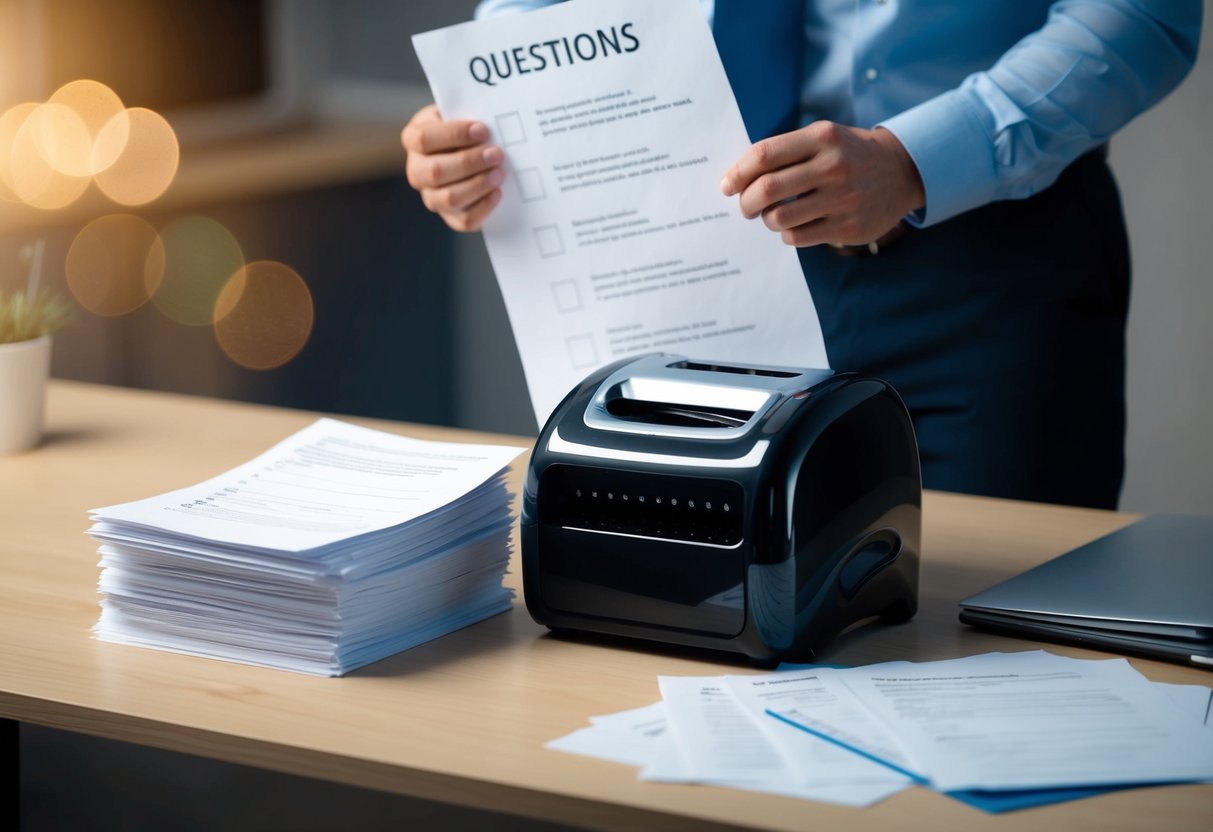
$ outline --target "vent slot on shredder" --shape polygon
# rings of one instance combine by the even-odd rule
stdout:
[[[569,465],[553,465],[544,472],[540,487],[542,497],[539,521],[547,525],[586,531],[682,541],[713,546],[734,546],[742,539],[742,490],[736,482],[724,480],[596,469]]]

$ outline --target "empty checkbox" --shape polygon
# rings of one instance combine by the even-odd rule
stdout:
[[[571,364],[574,369],[586,368],[596,366],[598,362],[596,350],[592,334],[584,334],[565,339],[568,350]]]
[[[529,168],[516,171],[516,177],[522,200],[527,202],[545,198],[546,194],[542,177],[538,168]]]
[[[534,232],[540,255],[545,258],[558,256],[566,253],[558,226],[554,225],[549,225],[536,228]]]
[[[498,131],[503,147],[526,142],[527,140],[521,116],[517,111],[501,114],[496,117]]]
[[[551,285],[557,310],[563,313],[577,311],[582,308],[580,293],[575,281],[570,279],[556,282]]]

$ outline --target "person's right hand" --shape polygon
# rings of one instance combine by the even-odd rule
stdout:
[[[429,105],[415,114],[402,131],[402,144],[407,154],[406,169],[408,182],[419,192],[426,208],[439,215],[453,230],[475,232],[500,200],[504,172],[500,166],[505,156],[500,148],[485,144],[490,134],[485,124],[467,120],[443,121],[435,105]]]

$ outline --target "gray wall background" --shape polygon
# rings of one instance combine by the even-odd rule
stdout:
[[[1206,250],[1213,236],[1208,205],[1213,196],[1213,160],[1206,148],[1213,129],[1213,62],[1208,58],[1213,0],[1205,0],[1205,26],[1200,59],[1181,88],[1156,108],[1135,121],[1113,140],[1111,157],[1124,197],[1133,251],[1134,281],[1129,334],[1129,403],[1128,468],[1121,506],[1127,510],[1213,513],[1213,337],[1207,319],[1213,311],[1213,273]],[[409,43],[411,34],[469,19],[475,0],[292,0],[310,4],[323,22],[325,53],[317,56],[321,76],[328,80],[327,105],[357,109],[351,89],[364,84],[375,115],[405,119],[425,80]],[[527,434],[536,430],[504,309],[479,235],[455,235],[455,273],[429,275],[425,278],[455,282],[455,421],[466,427]]]
[[[1213,164],[1208,141],[1213,132],[1213,2],[1205,0],[1200,56],[1190,76],[1174,94],[1123,130],[1111,143],[1111,160],[1121,186],[1129,226],[1134,272],[1129,338],[1127,475],[1121,503],[1126,510],[1213,513],[1213,327],[1209,324],[1213,308],[1213,223],[1209,207],[1213,194]]]

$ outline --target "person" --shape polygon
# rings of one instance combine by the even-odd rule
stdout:
[[[834,368],[881,376],[899,390],[914,420],[926,488],[1114,509],[1123,477],[1125,340],[1129,285],[1129,252],[1119,194],[1105,157],[1110,136],[1177,87],[1194,63],[1202,20],[1201,0],[986,0],[978,4],[939,0],[763,0],[702,0],[754,146],[722,174],[721,193],[798,250]],[[502,150],[487,143],[488,129],[475,122],[445,120],[429,106],[415,115],[402,131],[407,176],[429,209],[458,231],[476,230],[500,200]],[[483,0],[476,14],[483,16],[546,5],[545,0]]]

